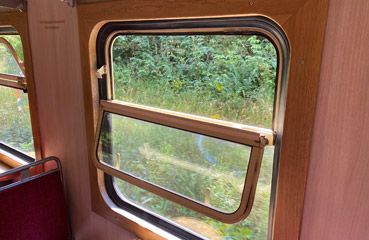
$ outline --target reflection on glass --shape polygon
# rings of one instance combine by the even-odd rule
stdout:
[[[244,220],[235,224],[228,224],[217,221],[202,215],[177,204],[162,198],[154,194],[139,188],[117,178],[114,178],[121,196],[124,200],[144,208],[149,211],[164,217],[170,221],[181,225],[209,239],[222,239],[226,240],[231,239],[239,240],[243,239],[260,240],[265,240],[267,237],[270,195],[274,148],[269,146],[265,150],[254,202],[250,215]],[[218,200],[225,202],[228,200],[226,196]],[[188,179],[189,182],[194,179]]]
[[[237,210],[241,200],[251,148],[243,145],[159,125],[113,114],[105,113],[100,138],[100,143],[102,151],[99,155],[101,161],[144,180],[150,182],[226,212],[233,212]],[[109,118],[111,118],[111,133],[106,126]],[[112,152],[105,151],[109,145],[112,146]]]
[[[34,149],[32,132],[29,107],[27,94],[23,93],[21,90],[0,86],[0,141],[13,147],[34,156]]]
[[[21,70],[18,64],[8,48],[5,44],[0,43],[0,73],[4,74],[13,75],[24,77],[24,75]]]
[[[185,35],[181,36],[137,35],[121,35],[116,38],[112,46],[113,58],[114,91],[115,99],[139,104],[228,121],[271,128],[277,63],[277,55],[273,44],[266,38],[261,36],[233,35]]]

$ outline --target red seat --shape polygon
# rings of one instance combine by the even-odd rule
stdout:
[[[13,174],[17,172],[21,175],[21,180],[2,187],[0,189],[0,239],[5,240],[20,240],[24,239],[31,240],[60,240],[70,239],[70,235],[65,197],[62,183],[61,174],[60,162],[56,157],[51,157],[17,168],[13,169],[0,175],[0,178],[4,176]],[[30,168],[50,161],[56,161],[58,167],[34,176],[30,176]]]

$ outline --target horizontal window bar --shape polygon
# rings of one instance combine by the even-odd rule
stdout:
[[[10,87],[23,90],[26,89],[26,78],[13,75],[6,74],[0,73],[0,85],[3,86]]]
[[[101,106],[103,110],[121,115],[139,119],[167,126],[206,135],[243,144],[250,146],[263,147],[270,142],[274,143],[274,135],[272,130],[255,127],[239,124],[208,118],[166,110],[136,104],[113,100],[101,100]]]

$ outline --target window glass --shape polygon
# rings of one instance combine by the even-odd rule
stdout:
[[[265,150],[259,179],[256,191],[253,207],[250,214],[245,220],[235,224],[226,224],[204,216],[170,201],[164,199],[156,195],[137,187],[117,178],[114,178],[116,182],[119,194],[124,200],[164,217],[169,220],[193,231],[209,239],[238,239],[265,240],[267,237],[270,197],[274,146],[270,146],[265,148]],[[223,204],[227,206],[231,200],[224,195],[220,195],[218,200]],[[197,179],[192,182],[195,184]],[[229,190],[234,192],[234,189]]]
[[[219,139],[138,120],[109,113],[105,113],[103,124],[110,119],[112,123],[111,131],[102,130],[100,137],[101,146],[107,145],[106,142],[113,141],[112,154],[102,151],[101,161],[134,176],[183,195],[225,212],[235,212],[240,205],[251,147]]]
[[[32,131],[30,117],[28,98],[27,94],[20,90],[2,86],[0,86],[0,141],[15,148],[19,150],[27,153],[34,156],[34,151]]]
[[[19,76],[24,76],[16,60],[9,49],[5,44],[0,42],[0,73]],[[21,41],[19,36],[18,35],[12,36],[8,36],[0,35],[0,37],[4,38],[5,39],[12,45],[14,49],[21,61],[23,61],[23,57]]]
[[[29,106],[28,99],[28,95],[21,90],[12,88],[5,86],[0,86],[0,142],[10,146],[26,153],[34,156],[34,149]],[[10,51],[3,43],[0,43],[0,73],[10,74],[20,76],[24,76]],[[23,54],[22,43],[19,35],[0,35],[0,37],[5,38],[11,45],[14,49],[20,60],[23,61]]]
[[[277,56],[275,47],[266,37],[255,35],[210,35],[118,35],[112,45],[112,60],[114,99],[118,100],[216,119],[271,129],[272,125],[277,65]],[[112,145],[111,155],[103,156],[110,165],[154,182],[223,211],[233,212],[240,204],[239,192],[242,187],[250,153],[248,147],[205,137],[201,135],[180,131],[111,114],[110,119],[110,128],[100,134],[103,145],[104,138]],[[211,239],[266,239],[268,223],[274,147],[270,146],[265,148],[253,209],[247,219],[235,224],[226,224],[207,217],[130,184],[114,177],[118,194],[123,200],[160,216]],[[180,178],[184,185],[176,185]],[[198,174],[203,168],[205,173]],[[205,174],[211,172],[210,177]]]
[[[121,35],[116,38],[112,46],[113,58],[114,88],[115,99],[145,105],[234,122],[271,128],[274,99],[277,60],[275,48],[267,38],[261,36],[235,35],[188,35],[184,36],[140,35]]]

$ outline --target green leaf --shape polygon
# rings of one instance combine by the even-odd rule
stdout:
[[[220,83],[216,83],[216,86],[219,91],[222,91],[223,89],[223,85]]]

